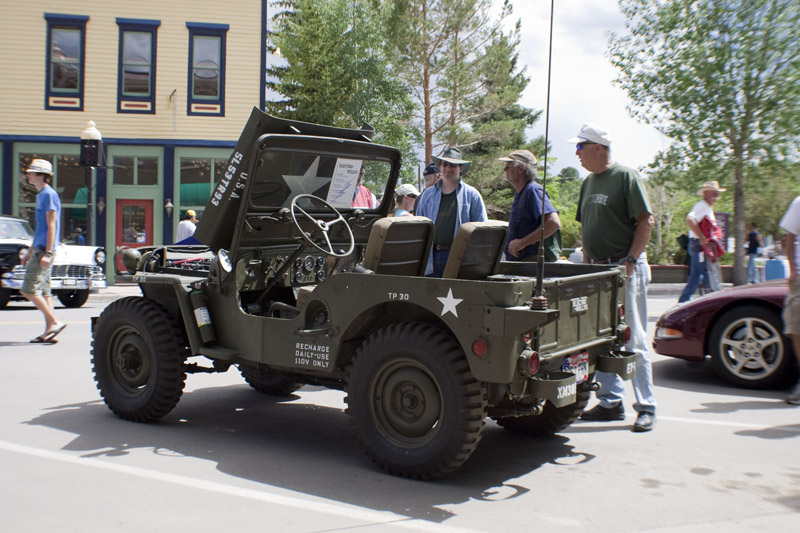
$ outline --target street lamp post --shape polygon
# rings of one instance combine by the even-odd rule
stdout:
[[[94,238],[94,206],[93,202],[94,186],[94,172],[100,160],[100,155],[102,152],[102,136],[94,121],[89,121],[86,128],[81,133],[81,143],[80,164],[86,168],[87,195],[87,244],[91,245],[95,245]]]

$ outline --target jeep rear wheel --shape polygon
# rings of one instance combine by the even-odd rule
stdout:
[[[242,376],[249,385],[255,390],[261,393],[277,396],[288,396],[301,388],[303,384],[293,380],[283,375],[278,373],[260,370],[256,367],[247,365],[240,365],[239,369]]]
[[[550,402],[546,402],[541,414],[516,417],[501,417],[495,419],[500,426],[513,433],[535,436],[550,436],[570,426],[582,413],[589,400],[591,393],[591,375],[587,381],[578,385],[576,392],[576,402],[561,408],[557,408]]]
[[[360,444],[376,464],[389,473],[417,479],[431,479],[453,472],[470,457],[481,439],[487,407],[485,385],[473,377],[463,350],[453,337],[434,327],[423,323],[408,322],[389,326],[370,335],[358,350],[352,362],[347,382],[347,412]]]
[[[155,302],[141,297],[129,297],[112,302],[102,313],[98,319],[93,334],[93,366],[97,386],[108,407],[116,414],[125,419],[142,422],[156,420],[166,415],[174,408],[183,392],[186,377],[184,365],[186,354],[186,342],[183,334],[164,308]]]
[[[72,291],[61,291],[55,294],[61,303],[68,308],[78,308],[85,304],[89,297],[89,290],[74,290]]]

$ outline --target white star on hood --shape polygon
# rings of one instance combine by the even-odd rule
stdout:
[[[452,293],[452,289],[449,289],[447,297],[436,297],[443,305],[443,309],[440,316],[444,316],[444,314],[450,312],[456,317],[458,317],[456,306],[464,299],[458,299],[454,298]]]

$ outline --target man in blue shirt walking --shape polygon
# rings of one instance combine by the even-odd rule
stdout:
[[[34,343],[45,343],[52,344],[56,342],[55,338],[67,325],[57,320],[54,314],[50,286],[50,273],[53,259],[59,242],[61,210],[61,203],[58,194],[48,183],[53,174],[52,165],[49,161],[34,158],[26,172],[27,181],[37,189],[35,216],[35,231],[31,249],[22,261],[26,268],[25,276],[20,293],[31,302],[43,313],[46,323],[45,332],[29,342]]]

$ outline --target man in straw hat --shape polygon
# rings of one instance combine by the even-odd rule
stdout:
[[[28,253],[21,261],[26,267],[23,283],[20,292],[27,300],[31,301],[44,316],[46,324],[44,333],[30,340],[31,343],[53,344],[58,341],[54,338],[65,328],[66,324],[58,321],[54,314],[50,286],[50,274],[55,251],[59,243],[61,211],[61,203],[58,194],[49,184],[53,174],[53,166],[48,160],[34,159],[26,171],[26,178],[37,190],[35,213],[35,229],[34,238]]]
[[[435,223],[435,233],[433,251],[429,258],[426,276],[441,277],[457,230],[463,223],[487,220],[485,205],[479,192],[473,187],[463,182],[461,178],[469,169],[471,162],[462,159],[462,154],[459,149],[451,147],[446,149],[441,157],[433,157],[441,172],[441,178],[432,186],[425,189],[417,201],[416,215],[428,217]]]
[[[584,262],[603,264],[624,265],[626,274],[625,307],[625,322],[631,329],[631,337],[626,347],[637,354],[636,369],[632,382],[637,401],[633,406],[639,415],[632,429],[636,433],[652,430],[656,420],[656,406],[652,378],[651,351],[646,338],[647,312],[647,291],[650,280],[650,268],[647,261],[646,250],[654,222],[645,187],[636,171],[614,162],[611,156],[611,138],[607,130],[597,125],[584,124],[576,137],[566,141],[576,144],[576,153],[583,167],[591,173],[582,182],[576,218],[582,225],[582,237],[584,248]],[[625,420],[624,404],[625,384],[616,374],[597,371],[595,377],[600,386],[596,394],[600,403],[582,415],[582,419],[593,421]]]
[[[679,298],[679,303],[688,301],[696,291],[708,273],[709,290],[720,290],[720,281],[714,268],[709,268],[709,262],[705,260],[705,251],[709,245],[710,234],[706,234],[701,228],[701,224],[716,229],[716,220],[713,208],[718,199],[720,192],[725,192],[726,188],[720,188],[718,181],[706,181],[696,193],[704,198],[696,203],[686,218],[686,223],[689,228],[689,240],[687,251],[690,261],[690,269],[686,285]]]
[[[544,224],[545,261],[557,261],[561,251],[560,234],[560,218],[543,187],[534,181],[538,173],[538,163],[536,157],[529,150],[515,150],[497,160],[505,162],[505,177],[516,193],[512,205],[509,221],[509,233],[505,251],[506,261],[536,261],[540,240],[542,236],[542,224]],[[544,214],[542,214],[542,204],[544,196]]]

